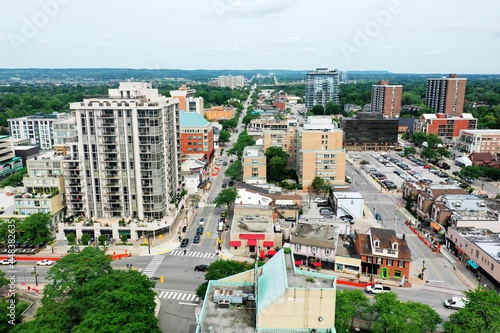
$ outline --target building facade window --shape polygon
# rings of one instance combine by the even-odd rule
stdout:
[[[300,251],[301,247],[301,245],[299,244],[295,244],[295,249],[296,251]]]

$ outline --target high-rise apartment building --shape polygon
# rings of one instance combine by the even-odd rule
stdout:
[[[463,110],[466,86],[466,78],[461,78],[454,74],[450,74],[448,78],[432,78],[427,81],[425,104],[428,107],[433,108],[436,113],[443,113],[451,117],[458,117],[462,114]]]
[[[62,119],[71,117],[71,113],[59,113],[55,112],[52,114],[37,113],[36,115],[12,119],[8,119],[10,132],[14,139],[30,139],[32,144],[38,146],[40,149],[45,150],[51,149],[54,143],[53,132],[53,123]]]
[[[157,220],[159,226],[173,215],[175,199],[180,186],[180,151],[179,104],[177,99],[160,96],[157,89],[151,89],[150,84],[143,82],[120,83],[119,89],[109,89],[109,96],[84,98],[83,102],[71,103],[71,108],[75,114],[78,137],[78,143],[68,143],[69,148],[67,160],[63,163],[69,214],[91,218],[115,219],[126,218],[150,221]]]
[[[288,125],[286,130],[264,130],[264,150],[271,146],[280,147],[291,156],[287,168],[296,169],[299,181],[305,189],[311,185],[315,177],[319,177],[333,184],[343,184],[345,180],[345,160],[346,154],[342,147],[343,136],[343,132],[339,130],[336,123],[332,122],[332,118],[327,116],[316,116],[309,117],[303,127],[298,127],[296,121],[288,120]]]
[[[371,111],[381,113],[388,117],[399,117],[401,107],[402,85],[389,85],[389,81],[379,81],[377,85],[372,85],[371,102]]]
[[[196,112],[203,116],[204,114],[204,102],[202,97],[195,97],[194,95],[196,91],[195,89],[190,89],[185,85],[174,91],[170,91],[170,95],[174,98],[179,99],[179,110],[189,112]]]
[[[231,89],[243,87],[244,85],[244,77],[242,76],[234,76],[231,75],[227,76],[219,76],[217,80],[217,83],[219,87],[230,87]]]
[[[312,71],[307,74],[306,91],[306,107],[311,108],[317,105],[322,105],[324,108],[328,102],[332,100],[335,104],[339,104],[339,73],[337,69],[333,70],[328,70],[328,68],[317,68],[316,71]]]

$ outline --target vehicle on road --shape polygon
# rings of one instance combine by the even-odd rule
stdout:
[[[352,159],[361,159],[361,156],[359,155],[354,155],[353,154]]]
[[[227,183],[223,183],[222,186],[222,188],[226,188],[227,187]]]
[[[319,203],[326,202],[326,199],[317,197],[317,198],[314,199],[315,204],[316,203]]]
[[[376,294],[381,293],[386,293],[391,292],[391,288],[387,286],[385,286],[381,284],[376,284],[374,285],[369,285],[365,287],[365,291],[368,293]]]
[[[451,297],[453,298],[444,301],[444,305],[446,308],[457,309],[461,309],[465,308],[466,304],[468,303],[469,299],[465,297]]]
[[[209,266],[207,265],[201,264],[203,265],[199,265],[195,266],[194,271],[201,271],[206,272],[208,270]]]
[[[200,239],[200,236],[199,235],[195,235],[193,241],[194,245],[195,244],[199,243]]]
[[[328,207],[328,203],[326,202],[321,202],[317,204],[317,207],[321,208],[322,207]]]
[[[218,160],[217,165],[221,165],[222,163],[223,162],[219,161]]]
[[[221,213],[221,217],[227,217],[227,211],[222,211]]]
[[[187,247],[188,243],[189,243],[189,239],[185,238],[184,238],[181,243],[180,246],[181,247]]]
[[[228,163],[225,161],[223,162],[223,166],[227,166]]]
[[[182,232],[186,232],[187,228],[187,226],[183,226],[182,231]]]
[[[296,221],[295,217],[286,217],[285,220],[287,222],[296,222]]]
[[[227,184],[231,187],[235,184],[233,183],[235,182],[231,181]]]
[[[3,265],[11,265],[11,264],[13,265],[17,263],[17,261],[16,260],[12,258],[7,258],[9,259],[4,259],[0,261],[0,264]]]
[[[36,263],[36,265],[41,266],[48,266],[53,265],[54,262],[50,260],[46,259],[39,261]]]
[[[203,227],[201,226],[197,228],[197,230],[196,234],[198,235],[202,235],[203,233]]]
[[[233,163],[234,160],[232,159],[231,158],[229,162],[232,163]]]
[[[376,213],[375,216],[376,220],[382,220],[382,218],[380,214],[378,213]]]
[[[206,221],[205,218],[201,217],[203,218],[200,218],[199,223],[199,225],[203,226],[204,225]]]

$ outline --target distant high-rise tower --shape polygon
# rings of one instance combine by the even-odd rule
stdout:
[[[322,105],[324,108],[328,102],[332,100],[335,104],[339,104],[339,73],[337,69],[329,71],[328,68],[317,68],[316,71],[312,71],[307,74],[306,91],[306,107],[311,108],[317,105]]]
[[[382,113],[389,117],[399,117],[401,107],[402,85],[389,85],[389,81],[379,81],[377,85],[372,85],[371,104],[371,112],[377,112]]]
[[[426,92],[425,105],[434,109],[435,113],[443,113],[451,117],[458,117],[463,113],[466,85],[466,78],[461,78],[451,73],[448,78],[436,78],[428,79],[427,83]]]

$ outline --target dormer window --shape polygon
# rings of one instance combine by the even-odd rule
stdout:
[[[397,243],[393,243],[392,249],[393,248],[395,250],[399,249],[398,248],[398,244]]]
[[[380,244],[378,240],[375,240],[374,243],[374,247],[378,248]]]

